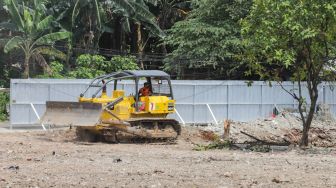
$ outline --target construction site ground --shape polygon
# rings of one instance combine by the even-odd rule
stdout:
[[[48,131],[0,131],[0,187],[336,187],[336,149],[330,148],[312,148],[305,150],[295,149],[288,149],[284,151],[271,151],[266,153],[227,149],[217,150],[195,151],[195,144],[206,144],[197,128],[183,128],[182,134],[175,144],[154,143],[150,144],[125,144],[91,143],[77,141],[74,135],[74,131],[69,129]]]

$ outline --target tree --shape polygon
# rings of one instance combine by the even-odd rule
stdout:
[[[294,1],[288,0],[255,0],[250,14],[243,22],[242,32],[244,37],[246,48],[246,57],[251,71],[258,73],[264,80],[276,80],[281,82],[284,78],[284,74],[288,74],[290,79],[298,83],[298,91],[286,91],[294,97],[298,102],[298,106],[303,126],[303,131],[300,146],[308,146],[308,134],[313,118],[319,93],[318,88],[319,84],[324,80],[335,80],[335,74],[330,67],[335,66],[336,42],[335,44],[336,28],[336,2],[333,0],[320,1],[316,0]],[[309,95],[310,105],[306,115],[305,113],[306,100],[303,96],[305,82]]]
[[[214,71],[223,70],[216,73],[222,73],[229,69],[239,66],[235,58],[236,55],[242,53],[240,26],[239,21],[248,14],[251,4],[250,0],[199,0],[194,2],[193,7],[195,7],[188,16],[186,20],[178,22],[168,31],[168,35],[165,40],[165,43],[174,49],[166,60],[169,64],[182,60],[186,60],[188,68],[197,67],[213,67]]]
[[[15,0],[6,0],[5,4],[11,18],[11,22],[3,23],[1,25],[2,27],[6,27],[19,33],[19,35],[13,37],[5,44],[4,50],[6,53],[17,48],[23,50],[25,58],[24,63],[24,70],[23,77],[28,79],[29,75],[29,63],[32,58],[36,60],[41,63],[46,70],[48,66],[42,54],[55,56],[60,58],[64,58],[65,56],[62,52],[54,48],[52,44],[56,41],[65,39],[71,36],[71,33],[64,31],[50,33],[52,23],[55,19],[50,15],[46,15],[44,11],[44,6],[42,1],[35,0],[33,4],[33,8],[31,9],[23,4],[19,5]]]
[[[165,30],[169,29],[178,21],[185,19],[191,9],[191,4],[190,0],[145,0],[145,1],[155,8],[150,8],[151,12],[155,15],[157,21],[160,28],[160,29]],[[166,45],[164,43],[160,44],[160,45],[162,49],[162,53],[167,54],[167,50]]]

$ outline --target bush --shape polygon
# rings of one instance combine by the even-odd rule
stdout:
[[[37,76],[39,78],[82,78],[87,79],[94,78],[98,76],[113,72],[124,70],[135,70],[139,69],[138,65],[136,64],[136,60],[134,56],[115,56],[110,59],[112,60],[107,60],[104,56],[98,55],[83,54],[79,56],[76,60],[76,68],[69,72],[65,72],[63,64],[57,61],[50,62],[50,67],[53,74],[45,74]]]
[[[8,116],[9,116],[7,109],[7,105],[9,104],[9,93],[1,92],[0,93],[0,121],[3,121],[8,120]]]
[[[51,74],[48,74],[38,75],[37,78],[56,78],[60,79],[65,77],[64,65],[58,61],[54,61],[50,63]]]
[[[100,55],[96,55],[84,54],[82,55],[80,55],[76,60],[76,69],[72,71],[69,72],[67,76],[71,78],[93,78],[106,73],[102,70],[105,69],[108,63],[107,62],[106,58]]]
[[[76,70],[69,72],[68,76],[74,78],[92,78],[105,74],[118,71],[125,70],[135,70],[139,69],[134,56],[115,56],[110,59],[112,60],[108,60],[104,57],[100,55],[96,55],[84,54],[78,57],[76,61],[77,66]]]
[[[139,68],[136,62],[136,60],[134,56],[116,56],[112,57],[110,61],[111,61],[110,70],[108,70],[108,72],[112,72],[124,70],[138,70]]]
[[[79,67],[75,69],[77,70],[71,71],[67,74],[68,79],[69,78],[73,78],[86,79],[94,78],[101,75],[105,74],[105,72],[100,70],[94,69],[96,68],[83,67]]]

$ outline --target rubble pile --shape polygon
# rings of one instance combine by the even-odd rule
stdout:
[[[234,143],[240,144],[245,143],[257,143],[273,145],[299,145],[302,133],[302,122],[299,113],[288,110],[282,110],[275,118],[260,119],[249,122],[231,122],[230,127],[230,140]],[[312,146],[323,147],[336,147],[336,120],[331,116],[326,107],[324,107],[316,113],[309,132],[309,141]],[[222,122],[219,126],[210,128],[212,130],[222,135],[224,130]]]
[[[242,122],[234,122],[231,124],[230,139],[235,143],[246,143],[259,141],[260,142],[277,145],[282,145],[299,144],[301,138],[302,132],[302,122],[298,114],[284,111],[274,118],[270,119],[258,120],[251,122],[244,123]],[[331,147],[336,146],[336,125],[335,121],[331,121],[321,120],[317,115],[312,124],[309,134],[310,141],[312,145],[322,147]]]

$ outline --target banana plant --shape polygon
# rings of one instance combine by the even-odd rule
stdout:
[[[39,62],[44,69],[44,70],[48,71],[49,67],[43,55],[47,55],[56,57],[62,59],[66,58],[65,54],[52,46],[57,41],[66,39],[70,37],[72,33],[65,31],[51,32],[52,24],[55,19],[52,15],[47,15],[45,11],[45,7],[42,1],[38,0],[34,0],[32,8],[27,7],[23,3],[19,5],[16,0],[5,0],[5,9],[9,12],[10,16],[10,22],[0,24],[0,27],[4,27],[11,30],[15,30],[18,35],[13,37],[5,44],[4,48],[4,52],[7,53],[15,49],[23,50],[24,55],[23,78],[29,78],[29,64],[31,60],[36,60],[33,62]]]
[[[130,22],[138,22],[143,24],[149,31],[153,35],[162,37],[164,34],[161,29],[157,26],[156,22],[155,17],[149,10],[147,6],[143,0],[105,0],[101,1],[95,0],[75,0],[71,16],[72,28],[74,35],[79,36],[88,36],[86,37],[92,40],[88,42],[92,44],[90,45],[96,46],[102,33],[107,32],[112,34],[114,25],[111,25],[114,16],[122,16],[121,25],[124,32],[130,32]],[[82,31],[84,27],[86,31]],[[83,46],[87,46],[87,42]]]
[[[142,70],[143,68],[144,70],[143,54],[148,41],[152,36],[162,38],[166,35],[165,34],[156,23],[156,19],[154,15],[150,11],[144,0],[127,0],[132,9],[124,9],[121,7],[116,6],[115,13],[119,15],[123,16],[122,23],[121,22],[122,30],[127,33],[130,33],[130,25],[132,22],[135,23],[136,29],[136,33],[137,43],[136,41],[137,52],[139,56],[139,64]],[[143,29],[146,29],[148,34],[146,38],[143,33]]]

